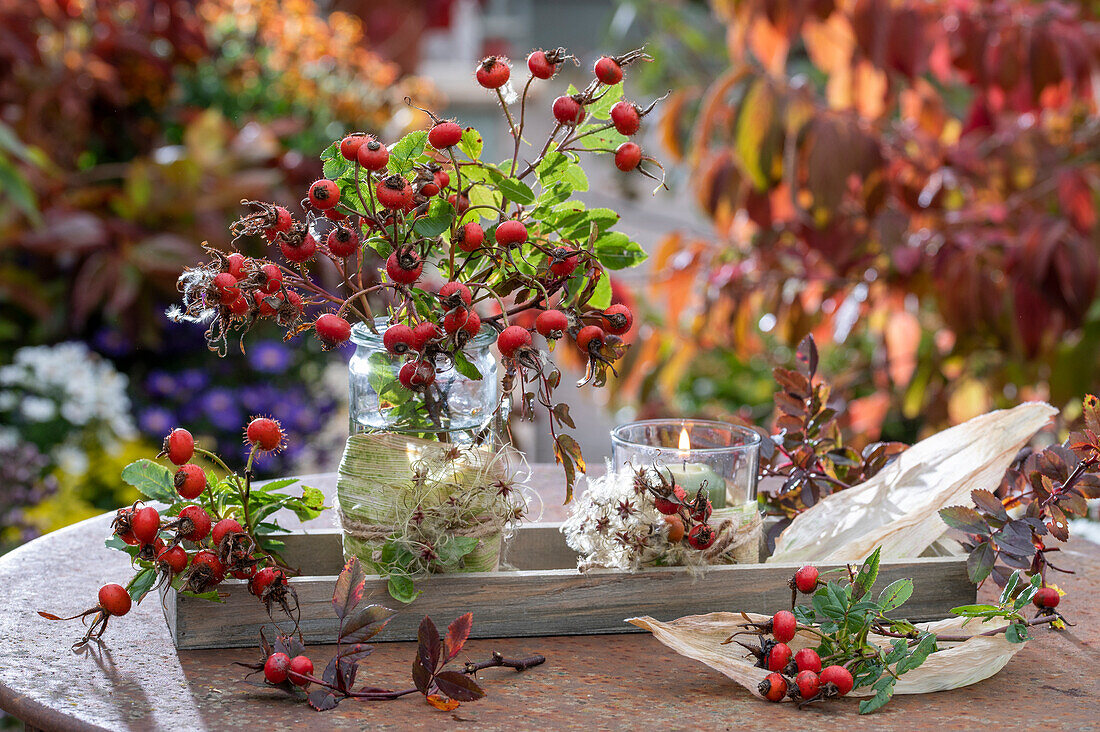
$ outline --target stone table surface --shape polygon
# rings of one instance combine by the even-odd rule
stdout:
[[[942,729],[1100,729],[1100,683],[1093,674],[1100,665],[1100,591],[1094,583],[1100,576],[1100,546],[1075,538],[1064,546],[1058,565],[1077,571],[1056,578],[1068,595],[1062,608],[1077,625],[1064,633],[1041,632],[995,677],[970,688],[919,696],[899,696],[878,713],[860,718],[854,700],[843,700],[798,711],[793,705],[771,705],[756,699],[725,677],[664,647],[647,634],[470,641],[463,655],[479,661],[495,650],[516,656],[542,652],[548,659],[544,665],[520,674],[507,669],[488,669],[479,675],[488,696],[450,713],[436,711],[414,696],[387,702],[344,701],[336,710],[318,713],[280,693],[240,683],[245,671],[232,662],[255,660],[260,652],[246,649],[176,652],[155,595],[111,623],[103,643],[76,654],[69,647],[81,633],[81,624],[48,622],[35,615],[38,610],[70,615],[94,605],[97,588],[107,582],[125,582],[130,573],[125,556],[104,547],[111,517],[101,516],[44,536],[0,558],[0,707],[32,727],[47,729],[244,729],[287,730],[311,727],[408,730],[456,724],[483,729],[578,728],[587,729]],[[407,689],[414,644],[380,643],[359,670],[359,683]],[[561,478],[552,466],[537,466],[534,472],[546,504],[543,521],[561,517]],[[331,657],[332,648],[313,646],[310,654],[319,668]],[[332,476],[314,476],[308,481],[332,493]],[[987,586],[979,596],[993,595]]]

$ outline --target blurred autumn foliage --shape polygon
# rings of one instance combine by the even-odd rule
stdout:
[[[1100,55],[1100,26],[1086,3],[954,0],[712,0],[713,11],[726,23],[731,67],[706,87],[674,91],[660,129],[665,145],[688,167],[697,202],[714,223],[714,239],[669,235],[653,259],[652,300],[659,327],[641,339],[623,389],[654,408],[733,413],[746,404],[740,416],[760,418],[772,410],[768,368],[810,332],[822,346],[822,368],[840,392],[851,394],[849,425],[874,440],[883,422],[890,437],[911,440],[931,430],[1025,398],[1042,398],[1067,406],[1095,385],[1100,361],[1100,307],[1097,303],[1100,121],[1093,92]]]
[[[162,336],[161,302],[173,299],[178,271],[197,256],[204,232],[222,231],[238,210],[241,197],[294,201],[321,169],[311,152],[352,129],[392,130],[415,122],[401,100],[409,92],[423,97],[421,81],[400,77],[397,68],[364,48],[361,21],[343,13],[323,14],[312,0],[0,0],[0,195],[0,354],[9,355],[15,345],[85,336],[107,323],[142,344],[155,345]]]

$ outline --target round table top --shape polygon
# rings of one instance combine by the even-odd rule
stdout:
[[[478,674],[488,696],[449,713],[437,711],[415,696],[384,702],[343,701],[335,710],[319,713],[279,692],[241,683],[246,671],[232,662],[258,660],[258,648],[176,652],[155,595],[111,623],[102,643],[75,654],[69,647],[83,630],[79,622],[49,622],[37,616],[37,610],[69,615],[94,605],[96,591],[103,583],[125,581],[130,571],[124,555],[104,547],[111,516],[99,516],[35,540],[0,558],[0,584],[5,590],[0,622],[0,707],[32,727],[47,729],[295,729],[315,725],[325,728],[419,729],[457,722],[482,729],[574,727],[616,729],[768,727],[782,729],[825,721],[852,729],[1022,727],[1037,719],[1048,729],[1094,729],[1099,723],[1094,710],[1100,684],[1089,672],[1100,664],[1100,590],[1091,582],[1100,575],[1100,546],[1076,538],[1065,544],[1058,564],[1077,573],[1054,578],[1068,594],[1063,610],[1078,625],[1062,633],[1041,631],[996,677],[969,688],[920,696],[898,696],[880,712],[860,718],[853,700],[841,700],[799,711],[792,705],[766,705],[714,670],[671,652],[647,634],[471,640],[463,653],[473,660],[486,660],[495,649],[509,656],[543,653],[547,663],[522,673],[496,667]],[[359,683],[407,689],[414,643],[380,643],[360,667]],[[546,521],[560,514],[560,477],[541,465],[535,475],[546,488]],[[311,655],[320,668],[334,652],[329,647],[311,646]],[[331,491],[331,476],[319,476],[309,482]],[[994,595],[986,586],[979,597]]]

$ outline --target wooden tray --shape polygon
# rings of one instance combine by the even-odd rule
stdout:
[[[383,577],[368,577],[364,599],[401,611],[374,640],[385,641],[414,640],[420,619],[429,614],[441,627],[468,610],[474,613],[473,637],[485,638],[642,632],[623,619],[647,614],[662,620],[722,610],[770,613],[790,605],[788,582],[798,564],[747,564],[710,567],[703,578],[695,578],[682,567],[644,569],[632,574],[613,570],[596,570],[582,576],[576,569],[576,554],[568,548],[557,523],[531,523],[517,529],[505,558],[517,570],[433,575],[415,581],[424,594],[407,607],[389,597]],[[171,590],[165,600],[167,622],[178,650],[257,646],[261,627],[272,623],[262,606],[247,590],[245,581],[229,579],[218,588],[229,596],[220,604],[184,597]],[[333,586],[344,562],[339,529],[286,534],[284,556],[290,566],[300,567],[304,575],[290,580],[300,600],[302,632],[307,643],[332,643],[338,627],[331,605]],[[976,602],[976,588],[967,577],[965,556],[915,558],[881,564],[876,591],[899,578],[912,577],[916,591],[904,608],[904,616],[913,621],[940,619],[953,607]]]

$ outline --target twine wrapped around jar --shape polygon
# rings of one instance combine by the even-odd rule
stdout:
[[[498,486],[510,484],[506,455],[479,447],[442,443],[399,434],[378,432],[353,434],[347,441],[338,476],[336,508],[342,530],[345,557],[355,556],[371,565],[376,565],[385,542],[395,539],[421,559],[422,568],[429,571],[494,571],[498,568],[505,532],[521,513],[514,500],[502,495]],[[457,537],[478,539],[476,547],[455,562],[447,562],[447,545]]]

